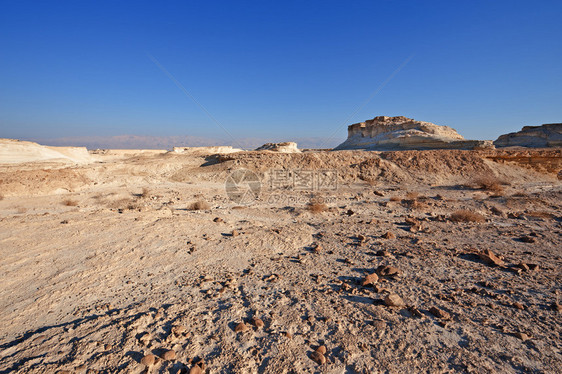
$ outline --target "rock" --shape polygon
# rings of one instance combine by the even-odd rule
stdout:
[[[374,320],[372,324],[378,330],[382,330],[386,328],[387,324],[387,323],[382,320]]]
[[[493,148],[492,141],[466,140],[453,129],[446,126],[439,126],[432,123],[413,120],[402,116],[394,117],[379,116],[365,122],[355,124],[348,126],[348,139],[334,149],[337,150],[355,149],[376,150],[434,149],[470,149]]]
[[[395,239],[396,237],[397,236],[393,233],[391,232],[387,232],[381,236],[382,238],[387,239]]]
[[[424,318],[423,312],[422,314],[415,306],[412,306],[408,308],[408,310],[412,315],[413,317],[420,318]]]
[[[327,351],[327,349],[325,345],[323,345],[319,346],[316,350],[316,352],[318,352],[322,354],[323,355],[325,355]]]
[[[260,329],[264,327],[264,323],[261,319],[254,317],[253,317],[251,321],[252,324],[258,329]]]
[[[524,310],[525,308],[523,304],[518,302],[515,302],[511,305],[515,308],[520,310]]]
[[[451,317],[449,313],[440,309],[436,307],[431,307],[433,308],[430,308],[429,312],[435,316],[435,317],[446,320],[450,319]]]
[[[234,331],[238,333],[247,331],[249,328],[247,324],[243,322],[241,322],[237,324],[234,330]]]
[[[176,325],[172,327],[171,332],[177,337],[181,336],[182,335],[186,332],[186,327],[182,325]]]
[[[358,235],[357,236],[357,237],[359,241],[360,242],[362,243],[366,241],[366,237],[364,235],[360,234]]]
[[[233,237],[236,237],[240,235],[240,234],[237,230],[233,230],[231,233],[232,238]]]
[[[392,277],[393,276],[397,276],[401,274],[401,270],[396,267],[387,265],[382,265],[384,266],[381,266],[376,269],[376,273],[380,276],[388,276]]]
[[[147,354],[141,359],[140,363],[143,365],[147,366],[151,366],[155,364],[157,359],[157,358],[155,355],[151,354]]]
[[[104,346],[104,350],[107,351],[112,349],[114,347],[110,344],[105,344]]]
[[[255,149],[257,151],[265,151],[283,153],[302,153],[300,152],[302,151],[297,148],[297,143],[293,142],[283,142],[279,143],[267,143]]]
[[[213,220],[213,221],[218,223],[223,222],[225,221],[220,217],[215,217]]]
[[[384,302],[385,305],[391,307],[401,307],[405,306],[405,304],[401,297],[396,294],[391,293],[385,297]]]
[[[514,334],[514,336],[522,340],[523,341],[529,340],[530,338],[527,334],[519,332],[518,332]]]
[[[522,262],[520,262],[516,267],[523,270],[524,271],[529,271],[530,269],[528,265]]]
[[[292,339],[293,335],[289,332],[283,332],[282,334],[286,337],[290,339]]]
[[[353,210],[349,209],[344,213],[348,216],[351,216],[355,214],[355,212]]]
[[[172,361],[176,359],[176,352],[173,350],[167,350],[161,355],[162,359],[168,361]]]
[[[324,355],[321,353],[317,351],[315,351],[311,353],[310,358],[314,361],[319,365],[322,365],[326,363],[326,359]]]
[[[378,277],[376,273],[371,273],[373,274],[369,274],[362,280],[361,285],[364,286],[371,285],[377,283],[378,279]]]
[[[390,257],[391,255],[391,253],[387,250],[379,250],[376,252],[376,256]]]
[[[551,309],[557,312],[562,312],[562,305],[557,302],[553,302],[551,305]]]
[[[529,236],[523,236],[518,239],[522,242],[529,243],[533,243],[537,240],[533,237]]]
[[[493,143],[497,147],[507,147],[511,146],[534,147],[544,148],[547,147],[562,147],[562,123],[556,123],[552,124],[544,124],[541,126],[524,126],[521,131],[502,135]]]
[[[503,266],[504,262],[491,251],[489,250],[485,250],[485,251],[479,254],[479,258],[485,263],[490,266]]]
[[[200,366],[199,365],[195,365],[190,369],[189,374],[202,374],[203,372]]]

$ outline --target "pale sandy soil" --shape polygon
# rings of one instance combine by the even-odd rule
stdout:
[[[562,150],[529,152],[503,151],[348,152],[281,154],[251,152],[221,156],[145,154],[131,157],[97,154],[98,162],[82,165],[35,163],[0,166],[0,349],[0,373],[94,373],[189,372],[197,362],[203,362],[205,373],[433,373],[456,372],[493,373],[562,373],[562,320],[555,304],[562,302],[562,230],[561,183],[556,176],[561,167]],[[307,209],[311,191],[269,190],[272,169],[338,170],[338,189],[315,194],[326,199],[328,210],[314,214]],[[254,170],[264,181],[259,199],[245,206],[229,200],[224,187],[229,173],[240,168]],[[498,192],[464,186],[482,175],[506,182]],[[363,278],[386,264],[397,268],[398,274],[386,277],[380,272],[377,284],[361,285]],[[483,222],[451,222],[451,213],[463,209],[483,215]],[[149,353],[161,357],[170,349],[176,352],[176,359],[160,359],[148,368],[139,361]],[[503,260],[502,266],[488,266],[477,254],[489,249]],[[383,300],[390,294],[400,295],[404,306],[387,306]],[[314,351],[325,344],[325,364],[314,362]],[[189,203],[205,200],[210,209],[188,210]],[[234,331],[239,322],[247,322],[248,331]],[[263,328],[251,325],[253,316],[263,320]],[[517,268],[521,264],[539,265],[534,271]],[[439,318],[433,306],[449,314]]]

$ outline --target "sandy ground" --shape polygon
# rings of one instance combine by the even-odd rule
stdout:
[[[33,163],[0,166],[0,327],[0,373],[167,373],[196,372],[201,366],[206,373],[440,373],[451,372],[494,373],[562,373],[562,325],[560,307],[562,296],[562,233],[561,182],[557,177],[562,161],[561,150],[489,151],[328,152],[288,154],[251,152],[221,156],[144,154],[130,157],[95,155],[100,161],[84,165]],[[336,172],[337,189],[289,186],[273,189],[275,170],[299,172],[303,170]],[[262,182],[258,199],[245,204],[230,200],[224,188],[230,173],[241,168],[253,170]],[[142,358],[154,353],[156,363],[146,367]],[[313,213],[307,204],[311,201],[325,201]],[[205,201],[200,210],[192,210],[192,202]],[[495,182],[481,188],[476,179]],[[472,218],[461,209],[478,214]]]

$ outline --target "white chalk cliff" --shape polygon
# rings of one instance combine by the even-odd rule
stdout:
[[[562,123],[556,123],[552,124],[545,124],[541,126],[524,126],[521,131],[502,135],[493,143],[497,147],[522,146],[525,147],[536,147],[540,148],[547,147],[562,147]]]
[[[392,150],[441,149],[470,149],[493,148],[492,141],[466,140],[451,127],[436,125],[432,123],[420,121],[401,116],[394,117],[378,116],[371,120],[348,126],[348,139],[333,150],[345,150],[358,149],[379,151]]]
[[[301,150],[298,149],[297,144],[298,143],[292,142],[284,142],[280,143],[267,143],[255,149],[257,151],[268,151],[282,153],[301,153]]]

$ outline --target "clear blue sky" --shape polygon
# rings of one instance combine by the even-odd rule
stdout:
[[[156,66],[149,56],[153,56],[226,128],[237,137],[258,136],[289,137],[330,136],[335,130],[342,140],[346,135],[345,125],[381,115],[401,115],[454,127],[467,138],[494,139],[501,133],[519,130],[524,125],[562,121],[562,1],[277,1],[181,1],[173,2],[111,1],[0,1],[0,137],[25,138],[128,134],[165,136],[186,135],[226,138],[221,129]],[[410,61],[360,110],[351,116],[408,57]]]

